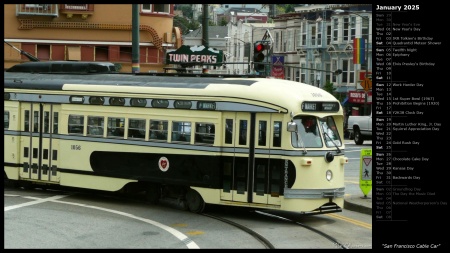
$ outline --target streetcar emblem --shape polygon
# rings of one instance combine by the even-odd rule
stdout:
[[[158,166],[159,164],[159,169],[164,172],[166,172],[169,168],[169,162],[167,158],[166,157],[162,157],[159,159]]]

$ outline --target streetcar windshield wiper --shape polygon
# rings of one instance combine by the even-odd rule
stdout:
[[[341,153],[341,151],[336,143],[337,142],[332,141],[334,140],[332,139],[331,138],[327,133],[327,132],[324,131],[323,134],[325,134],[331,142],[336,147],[337,151],[335,152],[340,153]]]
[[[325,130],[326,129],[322,129],[324,134],[333,144],[337,149],[337,153],[341,153],[341,151],[338,146],[332,139]]]

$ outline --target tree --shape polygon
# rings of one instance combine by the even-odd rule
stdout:
[[[322,89],[328,92],[334,96],[338,99],[339,99],[340,94],[336,94],[335,92],[336,88],[334,87],[332,82],[328,81],[327,84],[326,82]]]
[[[227,26],[228,23],[225,17],[222,17],[220,21],[220,26]]]
[[[189,33],[189,30],[195,30],[199,28],[200,27],[200,23],[192,21],[189,20],[183,17],[175,16],[173,19],[173,26],[175,27],[179,27],[182,31],[183,34],[185,34]]]
[[[181,10],[183,14],[183,16],[189,19],[192,19],[193,17],[193,15],[192,4],[179,4],[181,5],[177,5],[177,10]]]

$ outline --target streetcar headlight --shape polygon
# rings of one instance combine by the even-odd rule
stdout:
[[[332,178],[332,174],[333,174],[331,170],[327,170],[326,173],[326,178],[329,182]]]
[[[333,161],[334,160],[334,156],[331,152],[327,152],[325,155],[325,161],[329,163]]]

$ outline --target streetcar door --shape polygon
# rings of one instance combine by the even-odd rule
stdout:
[[[270,158],[270,154],[265,151],[268,151],[270,146],[270,140],[267,138],[270,133],[270,114],[265,113],[261,113],[256,116],[255,127],[255,149],[253,181],[254,183],[253,202],[267,204],[268,202],[268,182],[269,184],[268,175],[268,171]]]
[[[57,170],[58,166],[57,162],[59,158],[58,156],[59,142],[57,138],[58,132],[58,124],[60,105],[56,105],[40,103],[21,103],[21,129],[23,133],[21,137],[21,161],[22,167],[20,171],[20,177],[23,179],[30,179],[38,181],[44,181],[59,182],[59,175]]]
[[[254,203],[270,204],[275,205],[281,205],[280,195],[282,189],[283,169],[283,165],[284,163],[281,156],[281,139],[283,114],[278,114],[260,113],[256,115],[254,132],[255,130],[255,147],[253,179],[253,195],[252,199]]]
[[[251,118],[250,113],[241,113],[227,112],[223,114],[223,121],[222,123],[224,127],[223,134],[223,146],[225,147],[223,167],[223,188],[221,191],[221,199],[225,200],[241,202],[248,202],[249,176],[249,158],[251,153],[250,150],[250,128]]]

